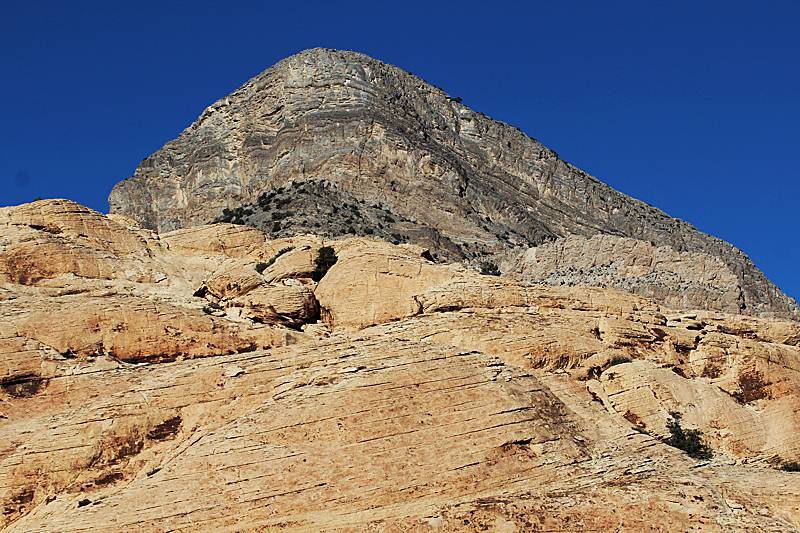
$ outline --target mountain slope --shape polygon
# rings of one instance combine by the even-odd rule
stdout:
[[[796,317],[798,305],[770,282],[740,250],[644,203],[624,195],[558,158],[557,154],[516,129],[467,108],[440,89],[403,70],[354,52],[312,49],[283,60],[209,108],[177,138],[141,163],[132,177],[116,184],[109,197],[111,212],[131,216],[147,227],[161,232],[220,219],[254,225],[277,235],[308,231],[329,235],[366,234],[389,240],[418,242],[445,258],[467,260],[520,247],[536,246],[570,236],[608,235],[634,239],[679,252],[701,253],[716,258],[738,280],[721,311]],[[716,308],[701,297],[687,306]]]
[[[1,532],[248,532],[443,531],[800,532],[800,485],[796,469],[800,448],[800,322],[710,313],[677,313],[639,296],[602,288],[551,287],[480,274],[461,266],[433,263],[420,247],[356,238],[334,241],[308,236],[277,240],[247,226],[212,224],[156,235],[117,215],[106,216],[67,200],[45,200],[0,210],[0,506]],[[683,428],[701,431],[714,456],[701,462],[664,442],[670,412],[682,412]],[[318,282],[313,280],[314,260],[323,246],[333,247],[338,260]]]

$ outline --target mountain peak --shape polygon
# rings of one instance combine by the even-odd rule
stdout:
[[[420,244],[442,259],[475,262],[494,256],[532,282],[558,278],[561,283],[614,285],[621,270],[585,261],[591,275],[555,275],[570,265],[557,260],[551,270],[521,265],[521,253],[577,236],[599,245],[590,238],[601,235],[643,243],[628,260],[651,266],[636,272],[627,268],[623,289],[654,296],[688,294],[680,306],[719,307],[729,313],[796,315],[798,304],[776,289],[740,250],[644,203],[623,194],[560,159],[557,154],[515,128],[472,110],[454,97],[406,71],[357,52],[313,48],[284,59],[212,105],[178,137],[141,163],[132,177],[116,185],[109,198],[112,213],[126,215],[159,232],[215,221],[231,221],[252,225],[279,237],[307,231],[336,237],[354,234]],[[674,266],[686,252],[709,269],[694,271]],[[670,266],[660,268],[655,254],[661,249],[672,252]],[[719,287],[717,279],[737,280]]]

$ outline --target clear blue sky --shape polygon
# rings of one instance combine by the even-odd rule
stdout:
[[[491,2],[479,1],[259,2],[40,1],[6,2],[0,12],[0,205],[17,204],[41,197],[66,197],[107,213],[107,195],[115,183],[132,175],[136,165],[192,123],[206,107],[284,57],[315,46],[357,50],[410,71],[455,96],[475,110],[518,127],[572,163],[619,190],[655,206],[743,249],[784,292],[800,298],[798,215],[800,143],[800,1],[623,2],[607,1]]]

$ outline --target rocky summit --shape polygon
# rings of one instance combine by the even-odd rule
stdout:
[[[702,310],[678,311],[636,294],[605,288],[533,284],[434,261],[429,249],[365,238],[329,239],[304,233],[281,239],[245,225],[218,223],[156,233],[121,215],[102,215],[68,200],[43,200],[0,211],[0,532],[238,532],[455,531],[786,532],[800,529],[800,322]]]
[[[397,243],[409,242],[429,249],[435,258],[468,263],[493,262],[507,277],[540,283],[610,287],[637,293],[676,308],[695,308],[760,316],[798,317],[798,304],[775,287],[739,249],[653,207],[616,191],[559,158],[557,154],[517,129],[469,109],[455,97],[404,70],[356,52],[312,49],[281,61],[207,109],[179,137],[142,162],[132,177],[116,184],[109,198],[111,213],[129,216],[150,230],[165,232],[219,220],[255,226],[277,238],[308,232],[329,237],[366,236]]]

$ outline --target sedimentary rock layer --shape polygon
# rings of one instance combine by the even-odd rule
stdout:
[[[536,246],[568,235],[615,235],[681,253],[701,254],[717,260],[737,279],[733,296],[699,291],[695,300],[707,308],[729,312],[737,305],[744,314],[789,316],[798,312],[797,304],[778,290],[740,250],[644,203],[616,191],[559,158],[556,153],[511,126],[493,120],[406,71],[354,52],[312,49],[283,60],[209,108],[177,138],[141,163],[132,177],[117,184],[109,197],[111,212],[132,216],[146,227],[163,232],[220,218],[255,225],[277,236],[309,231],[335,236],[350,234],[374,235],[388,241],[421,243],[443,258],[461,259],[520,246]],[[671,286],[667,298],[672,305],[677,295]],[[687,284],[703,283],[689,277]]]
[[[676,312],[642,296],[605,288],[549,286],[484,275],[458,265],[436,264],[424,248],[359,238],[331,242],[308,234],[274,240],[258,230],[225,223],[186,229],[159,235],[60,199],[0,210],[0,528],[4,532],[60,532],[469,531],[800,531],[800,485],[793,469],[800,460],[800,328],[797,322],[702,311]],[[700,430],[714,457],[701,462],[666,444],[668,420],[677,411],[686,429]],[[332,246],[338,259],[317,284],[311,277],[321,247]],[[35,276],[20,276],[10,266],[22,256]],[[80,249],[79,262],[60,262]]]

